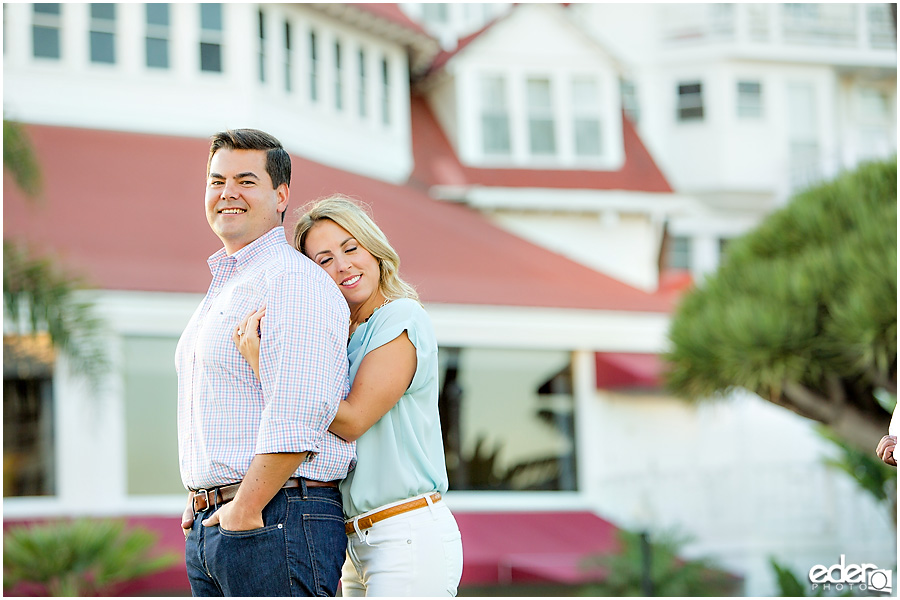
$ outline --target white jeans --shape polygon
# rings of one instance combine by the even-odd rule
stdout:
[[[348,550],[342,573],[341,584],[343,596],[455,596],[462,572],[462,542],[457,524],[446,503],[442,500],[429,506],[388,518],[360,532],[348,535]],[[366,515],[407,500],[377,508]]]

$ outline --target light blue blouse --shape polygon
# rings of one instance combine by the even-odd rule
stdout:
[[[389,503],[436,490],[446,493],[448,485],[438,409],[439,378],[437,345],[431,321],[424,309],[414,300],[405,298],[395,300],[374,312],[367,322],[359,326],[353,334],[348,347],[351,385],[365,355],[395,339],[405,330],[416,349],[417,366],[411,385],[395,405],[388,412],[357,440],[357,465],[341,483],[344,511],[346,517],[352,517]]]

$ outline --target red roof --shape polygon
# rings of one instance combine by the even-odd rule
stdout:
[[[4,237],[26,239],[58,254],[71,272],[83,274],[93,284],[102,289],[205,293],[211,279],[205,259],[222,246],[205,221],[203,201],[208,140],[36,125],[26,126],[44,173],[45,205],[33,207],[24,201],[21,193],[4,173]],[[679,294],[676,289],[651,295],[522,239],[495,226],[472,208],[434,200],[413,186],[396,185],[333,168],[294,156],[291,204],[285,225],[289,238],[295,220],[291,213],[309,201],[340,191],[369,203],[376,219],[402,258],[401,274],[417,288],[424,302],[664,312],[670,311]]]
[[[415,167],[411,180],[426,186],[439,185],[476,185],[502,187],[619,190],[671,193],[672,189],[637,134],[633,126],[623,112],[624,163],[620,169],[613,171],[591,170],[535,169],[507,168],[478,168],[466,166],[461,163],[448,139],[424,98],[414,95],[411,99],[412,129]]]

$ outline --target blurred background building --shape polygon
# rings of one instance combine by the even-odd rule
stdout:
[[[465,560],[462,593],[492,585],[576,585],[590,578],[579,566],[585,556],[616,551],[615,530],[662,532],[676,528],[692,537],[685,556],[709,556],[742,580],[746,595],[770,595],[775,588],[770,555],[805,575],[814,564],[869,562],[887,568],[896,564],[895,526],[888,513],[844,475],[822,464],[832,451],[806,420],[749,394],[695,405],[673,398],[660,385],[669,316],[683,291],[715,269],[727,241],[750,230],[796,191],[868,159],[896,154],[896,22],[888,4],[53,4],[8,3],[3,5],[4,117],[25,123],[44,176],[41,201],[29,201],[4,174],[4,234],[55,254],[67,269],[91,281],[113,367],[99,391],[90,387],[62,356],[39,347],[25,363],[4,360],[4,524],[75,515],[121,516],[156,529],[174,549],[183,542],[177,522],[186,502],[176,462],[174,345],[210,282],[205,259],[221,246],[204,221],[202,203],[209,135],[228,127],[256,127],[276,134],[294,158],[291,210],[328,193],[342,192],[364,200],[400,254],[404,277],[416,286],[434,322],[440,346],[442,378],[441,412],[451,491],[446,497],[463,530]],[[183,567],[144,585],[151,591],[188,589]]]

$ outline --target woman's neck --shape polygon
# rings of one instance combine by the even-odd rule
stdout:
[[[355,307],[350,307],[350,331],[351,333],[360,325],[368,320],[376,310],[384,305],[387,301],[385,297],[380,290],[364,302]]]

